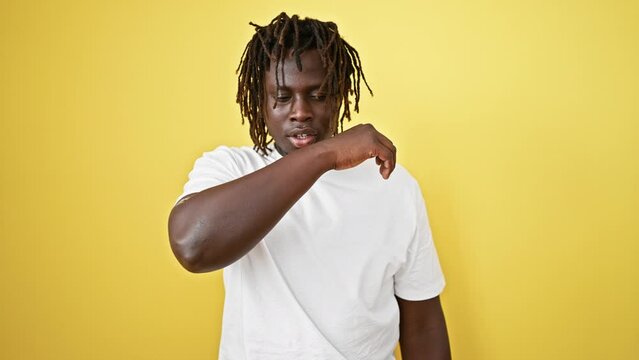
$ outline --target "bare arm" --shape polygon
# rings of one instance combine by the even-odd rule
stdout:
[[[449,342],[445,320],[439,297],[422,301],[409,301],[397,297],[400,310],[400,347],[403,360],[451,360],[451,355]]]
[[[383,177],[388,179],[395,166],[395,148],[389,140],[369,125],[359,125],[334,137],[292,152],[281,159],[257,171],[227,183],[194,194],[176,204],[169,217],[169,236],[172,249],[179,262],[190,272],[205,272],[217,270],[231,264],[249,251],[275,226],[284,215],[324,172],[333,169],[345,169],[356,166],[368,158],[375,157]]]

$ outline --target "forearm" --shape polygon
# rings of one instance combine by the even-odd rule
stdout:
[[[232,263],[252,249],[279,221],[283,216],[314,183],[325,172],[333,167],[331,156],[321,142],[291,153],[279,160],[257,171],[227,183],[202,191],[177,204],[171,213],[169,220],[169,236],[172,248],[180,263],[188,270],[194,272],[206,272],[219,269]]]

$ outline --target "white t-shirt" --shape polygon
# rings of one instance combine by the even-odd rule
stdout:
[[[395,296],[408,300],[423,300],[435,297],[443,290],[445,282],[432,239],[425,206],[418,184],[403,167],[398,165],[388,180],[382,180],[375,161],[371,159],[350,170],[328,171],[309,189],[270,232],[247,254],[224,269],[225,300],[219,360],[256,359],[348,359],[385,360],[394,359],[393,352],[399,337],[399,310]],[[197,159],[180,198],[235,179],[255,171],[282,158],[276,150],[263,157],[250,147],[232,148],[221,146]]]

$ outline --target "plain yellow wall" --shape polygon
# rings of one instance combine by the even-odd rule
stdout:
[[[400,160],[420,182],[427,201],[436,242],[448,282],[443,298],[456,360],[569,359],[639,359],[639,159],[639,3],[628,1],[284,1],[5,1],[0,1],[0,160],[1,171],[0,234],[0,359],[216,359],[223,298],[220,272],[193,276],[179,267],[168,246],[166,219],[196,157],[218,145],[249,144],[248,127],[242,127],[235,101],[235,70],[244,46],[253,33],[248,21],[264,24],[281,11],[337,21],[345,38],[359,49],[375,98],[365,97],[355,122],[373,122],[398,144]]]

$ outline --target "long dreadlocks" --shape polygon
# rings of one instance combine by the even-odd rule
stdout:
[[[358,52],[339,35],[337,25],[332,22],[324,22],[309,18],[301,19],[296,15],[289,17],[284,11],[266,26],[260,26],[251,22],[249,24],[255,27],[255,33],[243,52],[238,69],[238,89],[236,101],[240,106],[243,125],[247,117],[250,127],[250,134],[256,150],[265,155],[268,150],[266,146],[273,140],[267,140],[267,130],[263,110],[265,99],[264,77],[273,62],[275,63],[276,84],[279,90],[280,82],[278,67],[283,65],[288,52],[292,51],[298,70],[302,70],[300,54],[309,49],[318,49],[326,74],[321,87],[337,105],[335,114],[334,135],[338,133],[337,121],[342,132],[344,117],[350,121],[351,117],[349,95],[355,95],[354,111],[359,112],[360,86],[361,78],[372,96],[373,94],[364,76]],[[343,113],[339,115],[343,104]]]

